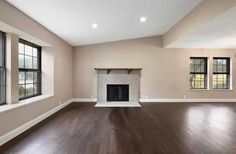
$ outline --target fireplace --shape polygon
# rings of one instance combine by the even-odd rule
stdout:
[[[107,99],[108,103],[110,101],[129,101],[129,85],[127,84],[107,84]]]
[[[140,107],[139,101],[140,95],[140,85],[141,69],[129,68],[97,68],[97,102],[95,106],[96,107]]]

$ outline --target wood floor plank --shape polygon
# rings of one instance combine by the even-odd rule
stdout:
[[[230,154],[236,152],[236,103],[146,103],[142,104],[142,108],[95,108],[93,103],[73,103],[52,116],[0,147],[0,154],[26,154],[30,153],[39,154],[126,154],[152,154],[173,153],[188,154],[192,153],[209,154],[217,154],[223,153]]]

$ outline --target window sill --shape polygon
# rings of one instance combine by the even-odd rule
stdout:
[[[18,108],[34,103],[47,99],[53,96],[51,95],[41,95],[39,96],[33,97],[28,99],[22,100],[17,103],[13,104],[8,104],[0,106],[0,113],[6,112],[14,109]]]
[[[189,91],[233,91],[233,89],[189,89]]]
[[[189,91],[209,91],[211,89],[189,89]]]
[[[233,89],[210,89],[213,91],[233,91]]]

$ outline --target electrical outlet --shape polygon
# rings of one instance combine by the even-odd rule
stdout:
[[[184,95],[184,99],[186,99],[186,95]]]
[[[145,96],[146,100],[148,97],[149,96]]]
[[[93,94],[92,96],[91,94],[91,98],[94,98]]]

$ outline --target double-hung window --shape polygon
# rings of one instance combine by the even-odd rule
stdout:
[[[207,58],[205,57],[191,57],[190,60],[190,88],[193,89],[207,89]]]
[[[32,97],[37,96],[41,94],[41,47],[39,46],[24,40],[20,39],[19,42],[19,98],[20,100]]]
[[[4,33],[0,31],[0,105],[5,104],[6,102],[6,73],[5,62],[6,64],[5,59],[5,55],[6,40],[5,33]]]
[[[226,57],[223,58],[215,57],[213,59],[213,89],[230,89],[230,58]]]

